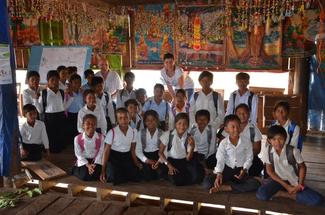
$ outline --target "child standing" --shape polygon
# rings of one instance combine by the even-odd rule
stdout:
[[[141,165],[139,161],[137,160],[135,151],[136,143],[136,130],[131,128],[129,125],[129,119],[127,111],[125,108],[119,108],[116,112],[118,125],[110,130],[107,134],[105,141],[106,145],[104,151],[102,164],[103,164],[102,172],[100,178],[101,182],[111,182],[115,185],[132,181],[139,181],[140,177],[139,172]]]
[[[159,152],[160,160],[164,162],[168,169],[169,180],[176,186],[180,186],[199,183],[203,180],[204,171],[197,159],[195,159],[194,153],[195,143],[193,137],[187,132],[189,125],[189,118],[187,113],[178,113],[175,118],[175,129],[170,131],[165,132],[160,138],[161,142]]]
[[[107,125],[104,112],[102,108],[103,107],[98,106],[96,102],[96,99],[94,91],[90,90],[85,90],[84,93],[85,106],[79,110],[78,114],[78,118],[77,127],[80,134],[84,131],[83,128],[82,124],[83,120],[83,117],[88,114],[93,114],[97,119],[97,127],[96,131],[99,133],[104,134],[106,133]]]
[[[126,84],[124,88],[117,91],[117,96],[116,106],[117,108],[121,107],[125,107],[125,102],[130,99],[136,99],[136,91],[133,87],[133,82],[134,84],[135,77],[134,73],[130,72],[127,72],[124,77],[124,81]]]
[[[40,114],[42,114],[45,124],[47,132],[49,139],[49,148],[51,153],[58,153],[62,151],[68,141],[64,138],[66,134],[66,117],[64,112],[67,106],[71,101],[64,101],[64,91],[59,88],[59,73],[55,70],[50,70],[47,74],[47,88],[41,91],[41,95],[38,101],[35,98],[34,100],[36,107]]]
[[[90,89],[91,87],[92,80],[94,76],[94,71],[92,69],[88,69],[84,71],[84,77],[86,81],[87,79],[87,81],[82,87],[83,90]]]
[[[299,150],[290,145],[286,144],[287,133],[283,127],[274,124],[268,131],[268,140],[270,144],[264,152],[263,159],[266,163],[266,168],[267,172],[270,177],[258,190],[256,194],[257,198],[261,200],[270,200],[274,195],[278,194],[283,197],[294,199],[297,203],[315,206],[323,205],[323,196],[317,192],[305,186],[306,166]],[[284,189],[288,192],[282,191]]]
[[[194,124],[190,131],[190,133],[194,139],[196,144],[198,156],[198,159],[205,169],[206,174],[210,173],[212,169],[216,166],[216,160],[217,144],[216,129],[215,129],[210,125],[209,124],[210,118],[210,114],[208,110],[206,110],[202,109],[202,110],[197,111],[195,116],[196,124]]]
[[[278,101],[274,107],[273,114],[273,115],[276,120],[274,124],[275,125],[281,125],[286,130],[288,138],[286,139],[286,143],[284,144],[288,144],[293,146],[301,150],[302,150],[302,139],[300,135],[300,127],[294,122],[289,119],[290,107],[289,103],[286,101]]]
[[[39,84],[40,80],[40,76],[38,72],[36,71],[28,71],[26,77],[26,79],[28,83],[28,88],[23,91],[23,105],[30,104],[31,104],[35,105],[34,100],[35,98],[36,100],[39,98],[40,94]]]
[[[199,80],[201,87],[202,85],[202,90],[198,92],[195,92],[190,102],[190,119],[191,125],[196,122],[195,121],[195,117],[196,111],[203,109],[209,110],[210,114],[210,123],[213,127],[218,128],[219,128],[222,123],[224,116],[224,104],[222,96],[220,95],[211,88],[211,86],[213,82],[213,75],[211,72],[207,71],[203,71],[199,76]]]
[[[159,166],[159,154],[160,138],[163,132],[162,130],[158,128],[159,120],[159,116],[157,112],[153,110],[149,110],[144,113],[144,118],[145,128],[140,130],[137,135],[136,152],[138,159],[140,159],[143,169],[142,167],[143,176],[146,181],[159,179],[159,174],[157,170]]]
[[[169,130],[168,129],[168,116],[169,116],[168,112],[170,111],[170,107],[168,102],[164,100],[163,101],[164,86],[161,84],[156,84],[154,87],[154,97],[147,100],[143,107],[143,113],[147,111],[148,110],[154,110],[159,114],[159,118],[160,122],[159,128],[165,131]]]
[[[83,128],[83,133],[81,133],[74,138],[74,147],[75,155],[77,158],[76,165],[72,169],[72,174],[84,181],[98,180],[101,172],[101,167],[102,157],[104,146],[104,136],[101,134],[95,131],[97,126],[96,124],[97,120],[96,116],[90,114],[86,114],[83,118],[82,126]]]
[[[143,123],[142,118],[138,112],[139,112],[138,107],[138,102],[134,99],[130,99],[125,102],[125,106],[127,109],[129,116],[130,120],[130,124],[131,128],[138,130],[138,131],[143,128]]]
[[[230,135],[224,139],[223,139],[219,145],[216,157],[217,159],[217,165],[215,166],[214,173],[217,175],[207,176],[204,182],[204,187],[209,190],[210,193],[224,191],[246,192],[258,190],[257,189],[259,186],[259,182],[255,179],[247,176],[249,167],[251,167],[253,158],[253,152],[252,145],[250,140],[240,135],[240,119],[235,115],[227,115],[224,120],[224,127],[225,131]],[[229,182],[229,185],[225,185],[224,182]]]
[[[77,127],[78,117],[78,113],[83,106],[84,106],[84,102],[83,95],[81,91],[81,78],[78,74],[74,74],[70,77],[69,82],[69,86],[66,93],[65,94],[65,100],[71,100],[70,104],[68,104],[67,111],[67,120],[68,128],[69,136],[68,134],[69,139],[69,143],[73,143],[74,137],[79,133]]]
[[[236,107],[235,112],[238,117],[239,117],[240,121],[240,135],[250,140],[252,144],[253,148],[253,153],[254,157],[253,159],[252,166],[249,168],[248,175],[253,176],[260,176],[263,169],[263,163],[258,156],[261,150],[261,145],[262,135],[259,129],[253,123],[249,122],[250,114],[248,105],[244,104],[240,104]]]
[[[187,101],[186,91],[183,89],[180,89],[176,90],[176,93],[174,101],[171,107],[171,111],[169,113],[169,124],[168,129],[170,130],[174,129],[174,121],[175,117],[177,114],[182,112],[189,113],[189,104]]]
[[[107,124],[107,131],[102,131],[105,133],[113,127],[114,127],[115,123],[115,110],[112,99],[109,93],[105,92],[104,91],[104,83],[103,78],[96,76],[92,78],[92,88],[96,95],[96,101],[97,105],[101,107],[103,109],[105,116],[105,117]]]
[[[250,122],[254,124],[256,124],[257,120],[257,111],[258,97],[246,87],[250,84],[249,83],[250,78],[249,74],[242,72],[241,72],[236,75],[236,83],[239,89],[235,91],[230,95],[227,106],[227,110],[226,115],[235,114],[235,109],[239,104],[243,103],[248,105],[250,112]]]
[[[49,154],[49,142],[45,126],[43,122],[38,120],[37,119],[38,114],[35,106],[31,104],[27,104],[23,106],[23,115],[27,118],[27,122],[24,123],[20,128],[20,132],[22,139],[22,143],[21,150],[22,160],[32,161],[36,161],[41,160],[42,156],[43,146],[44,146],[48,156]]]
[[[142,111],[142,110],[145,103],[147,99],[147,94],[145,89],[144,88],[140,88],[136,90],[136,100],[138,101],[139,105],[139,111],[141,115]]]
[[[68,71],[66,67],[62,65],[61,65],[57,67],[57,71],[59,75],[59,89],[63,90],[64,92],[67,88],[67,83],[66,83],[68,79]]]

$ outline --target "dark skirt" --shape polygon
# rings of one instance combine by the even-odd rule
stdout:
[[[29,144],[23,143],[22,142],[22,146],[24,150],[28,153],[27,157],[21,160],[28,161],[38,161],[42,159],[42,154],[44,147],[43,145],[39,144],[33,144],[27,143]]]
[[[67,143],[67,137],[66,139],[67,134],[66,127],[67,129],[66,122],[66,118],[64,112],[59,112],[57,113],[45,113],[45,120],[44,120],[49,141],[49,148],[51,153],[58,153],[62,151],[66,145]]]
[[[72,175],[73,175],[84,181],[95,181],[99,180],[99,179],[101,172],[102,166],[100,164],[96,164],[95,169],[92,175],[90,175],[88,169],[86,165],[80,166],[81,167],[75,166],[72,169]],[[93,159],[87,159],[89,163],[91,163]]]

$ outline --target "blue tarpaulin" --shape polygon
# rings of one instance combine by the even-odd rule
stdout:
[[[11,165],[13,143],[14,133],[18,126],[17,115],[17,100],[16,91],[15,70],[14,51],[11,42],[9,30],[9,20],[7,4],[7,0],[0,0],[0,44],[10,44],[10,50],[11,54],[10,57],[10,61],[12,73],[13,83],[11,84],[0,85],[0,176],[10,176],[10,163]]]

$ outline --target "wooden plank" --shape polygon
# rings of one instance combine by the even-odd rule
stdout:
[[[74,198],[68,197],[62,197],[58,199],[48,207],[39,214],[44,215],[54,215],[58,214],[70,205],[74,200]]]
[[[201,203],[197,202],[193,202],[193,213],[194,215],[198,215],[201,207]]]
[[[102,214],[111,204],[112,203],[104,202],[100,202],[96,201],[92,203],[82,214],[83,215],[87,215]]]
[[[161,210],[159,207],[151,206],[149,207],[148,208],[148,209],[146,213],[146,215],[164,215],[168,214],[166,212]]]
[[[50,181],[52,180],[48,181],[41,181],[40,179],[39,183],[39,187],[43,192],[48,190],[53,187],[57,184],[55,181]]]
[[[112,191],[113,190],[109,189],[96,188],[96,197],[98,201],[101,201],[105,199]]]
[[[71,196],[75,196],[86,188],[85,186],[75,185],[73,184],[69,184],[68,187],[68,194]]]
[[[45,194],[38,197],[37,196],[37,200],[33,202],[33,203],[26,207],[22,210],[17,213],[17,215],[22,215],[37,214],[49,205],[55,201],[59,198],[59,195],[53,194]]]
[[[137,207],[129,207],[125,213],[122,215],[145,215],[148,209],[147,206],[139,206]]]
[[[46,160],[36,161],[38,162],[22,161],[21,163],[22,165],[27,168],[33,172],[43,180],[47,180],[63,176],[67,175],[67,173],[63,170],[52,163]]]
[[[103,215],[119,215],[123,214],[123,213],[126,209],[127,207],[124,205],[115,204],[111,204],[103,213]]]
[[[165,210],[169,203],[170,203],[171,199],[165,198],[160,198],[160,206],[161,210]]]
[[[191,211],[185,211],[181,210],[183,211],[176,211],[175,210],[174,215],[192,215],[193,212]]]
[[[129,192],[126,197],[126,205],[129,207],[131,207],[132,203],[138,198],[139,194],[137,194]]]
[[[82,213],[82,212],[86,210],[93,201],[80,199],[77,198],[66,208],[59,214],[62,215],[78,215]]]

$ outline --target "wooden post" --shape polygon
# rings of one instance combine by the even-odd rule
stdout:
[[[103,201],[105,198],[106,197],[113,191],[109,189],[96,188],[96,195],[97,201]]]
[[[39,187],[43,192],[48,190],[56,185],[57,183],[53,181],[40,180],[39,183]]]
[[[132,203],[133,202],[138,198],[139,194],[131,193],[129,192],[126,197],[126,205],[129,207],[131,207]]]
[[[259,210],[258,214],[261,215],[265,215],[266,213],[266,211],[264,210]]]
[[[160,206],[161,210],[165,210],[167,206],[171,200],[171,199],[166,198],[162,197],[160,197]]]
[[[74,185],[70,184],[68,186],[68,194],[73,197],[74,196],[75,196],[87,187],[79,185]]]
[[[197,202],[193,202],[193,215],[198,215],[201,207],[201,203]]]
[[[309,65],[310,58],[298,58],[296,59],[295,60],[295,65],[294,84],[293,93],[297,95],[301,95],[301,100],[302,98],[301,105],[302,112],[301,122],[296,122],[300,125],[302,134],[305,135],[307,130],[307,124],[308,100],[309,80],[310,76]]]
[[[230,205],[228,204],[226,205],[225,206],[225,214],[227,215],[231,215],[232,214],[232,210]]]

